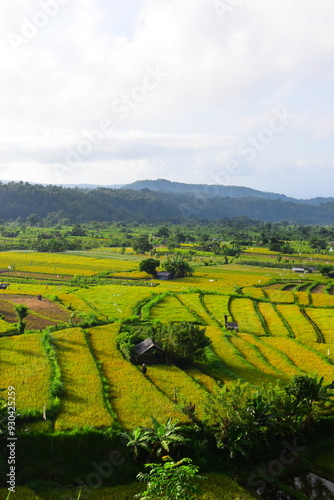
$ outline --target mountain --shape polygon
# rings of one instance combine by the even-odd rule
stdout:
[[[251,219],[274,222],[285,221],[296,224],[334,224],[334,199],[317,198],[312,201],[290,199],[282,195],[235,187],[231,191],[235,196],[223,196],[225,186],[211,186],[176,183],[161,180],[159,181],[144,181],[137,183],[137,190],[131,184],[120,189],[100,187],[79,189],[59,186],[32,184],[25,182],[16,182],[0,183],[0,220],[9,221],[20,218],[23,222],[33,214],[35,219],[47,218],[51,220],[69,219],[73,222],[83,222],[90,221],[154,223],[159,222],[183,223],[190,220],[207,221],[246,216]],[[142,186],[152,186],[151,182],[166,189],[154,190]],[[241,196],[242,193],[255,193],[255,195]],[[174,187],[180,191],[173,193]]]
[[[237,186],[214,185],[198,184],[192,184],[175,182],[164,179],[159,179],[155,180],[142,180],[123,186],[123,188],[136,190],[149,189],[150,191],[175,193],[182,194],[189,193],[187,194],[201,195],[205,194],[206,196],[211,198],[218,197],[241,198],[248,197],[252,197],[270,199],[280,199],[288,201],[296,201],[294,198],[290,198],[283,194],[279,194],[268,192],[264,192],[250,188]]]
[[[246,187],[238,186],[212,185],[183,183],[162,179],[156,180],[140,180],[130,184],[124,185],[122,189],[140,190],[147,189],[151,191],[159,192],[185,194],[189,194],[202,197],[203,196],[210,198],[220,197],[237,198],[258,198],[272,200],[278,200],[289,201],[297,203],[304,203],[314,205],[320,205],[323,203],[334,202],[334,197],[327,197],[329,198],[320,197],[309,199],[299,199],[276,193],[270,192],[266,192]]]

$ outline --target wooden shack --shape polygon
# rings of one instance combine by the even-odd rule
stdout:
[[[149,337],[138,344],[134,346],[135,354],[138,364],[146,363],[144,364],[157,363],[165,363],[166,359],[165,351]]]
[[[238,332],[238,323],[236,322],[231,322],[227,321],[228,319],[227,315],[224,316],[225,320],[225,328],[228,330],[233,330],[237,332]]]
[[[172,273],[163,271],[160,271],[156,273],[156,279],[163,280],[169,280],[173,279],[173,277]]]

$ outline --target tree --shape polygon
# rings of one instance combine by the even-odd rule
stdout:
[[[168,238],[170,233],[168,228],[166,227],[160,227],[156,234],[157,237],[162,238]]]
[[[151,328],[150,335],[165,351],[170,361],[181,365],[193,363],[195,359],[203,359],[205,354],[205,348],[211,344],[211,340],[205,335],[205,328],[202,328],[195,324],[188,322],[181,322],[183,323],[158,324]]]
[[[24,333],[25,327],[26,327],[26,323],[22,320],[28,315],[28,309],[25,305],[19,304],[15,306],[15,312],[18,318],[18,329],[19,333]]]
[[[328,401],[330,401],[334,394],[329,392],[330,386],[323,385],[324,379],[323,377],[318,378],[305,375],[295,375],[284,388],[287,394],[295,398],[295,399],[303,404],[305,419],[304,425],[307,426],[312,422],[313,418],[314,403],[318,403]]]
[[[164,269],[168,272],[172,274],[176,278],[180,278],[190,276],[192,276],[194,271],[187,260],[183,257],[178,255],[176,256],[168,257],[164,265]]]
[[[329,393],[328,392],[328,386],[323,385],[324,378],[320,376],[319,381],[316,377],[312,377],[307,375],[295,375],[285,387],[285,391],[290,395],[294,396],[296,399],[304,401],[307,405],[311,406],[315,402],[326,400],[328,400]]]
[[[160,265],[160,261],[156,259],[150,258],[146,259],[145,259],[140,262],[139,267],[140,271],[145,272],[150,275],[155,276],[156,276],[157,271],[156,270]]]
[[[139,459],[140,449],[145,449],[148,453],[151,449],[151,430],[138,426],[131,431],[127,433],[122,433],[119,435],[127,440],[127,447],[132,448],[134,456],[134,460],[135,462]]]
[[[319,270],[322,275],[326,277],[333,277],[334,273],[334,266],[329,264],[327,264],[319,266]]]
[[[127,446],[133,449],[134,459],[136,462],[140,453],[140,449],[145,449],[148,453],[148,461],[160,457],[165,453],[171,453],[177,445],[183,444],[187,442],[187,438],[181,434],[181,427],[176,420],[174,423],[171,418],[168,418],[165,423],[161,423],[152,416],[151,416],[153,427],[151,428],[146,428],[138,426],[129,432],[124,432],[120,433],[121,437],[125,438],[127,442]]]
[[[198,497],[199,487],[194,481],[195,478],[202,479],[198,474],[199,467],[192,464],[191,459],[185,458],[177,462],[173,461],[169,456],[165,456],[163,464],[152,463],[146,464],[146,467],[151,470],[147,473],[139,473],[136,478],[140,481],[145,481],[148,483],[146,491],[135,496],[141,500],[155,500],[158,498],[161,500],[191,500]]]
[[[187,438],[181,434],[181,427],[176,420],[174,423],[171,418],[167,418],[166,423],[161,423],[156,419],[152,416],[153,429],[150,432],[150,440],[153,445],[149,457],[150,460],[154,457],[161,457],[163,453],[171,453],[174,447],[178,445],[183,444],[187,442]]]
[[[327,244],[326,240],[320,238],[314,237],[310,239],[309,243],[311,247],[311,248],[321,250],[321,249],[324,250],[327,248]]]
[[[137,237],[132,240],[132,246],[133,250],[137,253],[145,253],[146,251],[150,251],[153,247],[151,243],[149,242],[148,237],[147,235],[143,235]]]

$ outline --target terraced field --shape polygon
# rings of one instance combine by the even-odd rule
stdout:
[[[39,334],[20,335],[22,336],[4,337],[0,338],[0,361],[1,387],[15,386],[17,397],[17,409],[18,413],[28,415],[32,414],[42,416],[44,408],[48,409],[51,403],[49,388],[51,381],[51,370]]]
[[[109,427],[112,423],[112,418],[104,406],[102,394],[102,385],[95,362],[87,346],[83,330],[78,328],[60,331],[54,334],[55,344],[64,387],[64,394],[61,400],[61,409],[55,424],[55,430],[67,430],[72,428],[95,427],[99,428],[104,427]]]
[[[135,425],[149,426],[151,423],[151,414],[159,420],[164,419],[168,416],[185,419],[174,403],[169,397],[158,390],[152,383],[148,377],[143,376],[139,368],[126,361],[116,347],[116,339],[120,325],[109,325],[89,329],[91,342],[96,358],[101,364],[103,373],[107,380],[110,388],[109,397],[117,419],[125,428],[130,429]]]
[[[155,287],[129,284],[105,284],[96,286],[40,285],[13,282],[8,289],[0,291],[0,311],[4,319],[0,319],[0,362],[2,385],[15,385],[18,396],[18,409],[24,415],[35,414],[41,417],[53,404],[52,382],[55,369],[58,365],[62,386],[59,410],[53,423],[55,430],[66,430],[88,426],[102,428],[114,425],[129,429],[137,425],[150,426],[152,415],[160,421],[170,417],[187,421],[183,408],[188,402],[195,403],[198,414],[203,416],[203,407],[206,394],[214,390],[218,382],[227,384],[239,378],[255,385],[283,382],[295,374],[313,373],[330,382],[334,379],[334,296],[329,294],[324,286],[310,287],[311,281],[303,283],[277,283],[275,288],[266,286],[269,280],[263,271],[246,266],[233,265],[230,269],[223,266],[215,268],[197,267],[195,277],[164,282],[152,281]],[[164,322],[190,321],[205,326],[207,335],[211,341],[208,362],[202,361],[184,370],[173,366],[157,365],[148,367],[147,376],[143,375],[138,367],[127,361],[116,347],[116,340],[122,321],[131,317],[143,321],[158,320]],[[7,257],[6,265],[10,262],[18,269],[33,268],[35,272],[55,274],[56,270],[69,273],[69,267],[87,277],[92,271],[111,269],[118,272],[135,272],[134,259],[119,257],[97,259],[69,255],[46,258],[38,255],[12,252]],[[26,304],[29,309],[26,328],[36,332],[7,336],[17,320],[14,310],[15,304]],[[42,345],[40,329],[57,324],[61,330],[51,333],[55,356],[51,361]],[[75,326],[77,321],[91,316],[105,324],[85,330]],[[225,317],[238,323],[239,331],[226,331]],[[0,263],[5,267],[5,255]],[[305,286],[312,291],[300,291]],[[43,296],[42,300],[37,299],[38,294]]]

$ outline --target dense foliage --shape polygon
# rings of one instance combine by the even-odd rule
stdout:
[[[205,329],[195,324],[189,322],[173,323],[164,323],[156,322],[156,323],[143,326],[131,326],[125,325],[123,332],[119,334],[117,341],[120,349],[126,358],[135,362],[140,362],[140,358],[137,358],[134,346],[147,338],[151,338],[164,350],[168,362],[180,365],[191,364],[196,359],[202,359],[205,355],[205,348],[209,346],[211,342],[209,338],[205,335]]]
[[[1,207],[0,216],[4,221],[15,220],[20,216],[30,224],[34,224],[49,214],[61,212],[61,217],[76,222],[101,221],[125,221],[145,223],[162,221],[176,223],[189,220],[230,218],[244,216],[267,221],[278,221],[287,220],[292,223],[307,224],[333,224],[333,200],[324,200],[304,202],[279,196],[274,197],[262,192],[262,197],[250,190],[244,192],[242,197],[231,197],[213,186],[198,190],[174,191],[165,192],[148,190],[99,188],[87,190],[57,186],[32,185],[25,182],[11,183],[0,183],[0,191]]]

